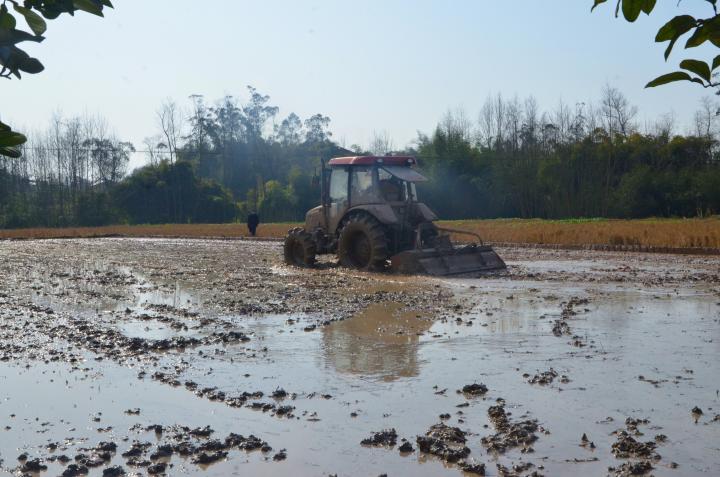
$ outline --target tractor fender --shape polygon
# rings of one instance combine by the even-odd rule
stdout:
[[[422,217],[425,221],[430,222],[434,221],[438,219],[437,215],[426,205],[423,203],[417,203],[416,206],[418,211]]]
[[[390,205],[386,204],[367,204],[354,207],[349,210],[345,216],[346,217],[354,212],[361,211],[365,212],[374,217],[381,223],[385,225],[391,225],[399,223],[399,219]]]
[[[324,228],[323,211],[322,206],[318,206],[311,209],[306,213],[305,220],[305,230],[310,233],[317,229],[321,229]]]

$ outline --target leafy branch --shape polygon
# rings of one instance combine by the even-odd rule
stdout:
[[[48,30],[46,20],[52,20],[64,13],[74,15],[76,11],[82,11],[102,17],[104,7],[113,8],[111,0],[22,0],[1,0],[0,9],[0,77],[8,79],[14,78],[21,79],[22,73],[31,74],[38,74],[44,70],[44,66],[37,58],[33,58],[18,45],[27,42],[41,43],[45,38],[43,34]],[[0,122],[0,155],[15,157],[19,157],[21,152],[16,148],[26,142],[25,136],[12,130],[9,126]],[[18,29],[17,18],[23,18],[30,32]]]
[[[664,54],[666,62],[677,43],[683,36],[690,34],[683,47],[687,50],[698,47],[708,42],[720,49],[720,16],[718,12],[717,0],[704,0],[712,9],[713,16],[706,18],[696,18],[690,15],[680,15],[676,16],[666,23],[656,34],[655,42],[660,43],[669,42]],[[720,81],[714,80],[717,76],[716,70],[720,67],[720,54],[710,62],[694,59],[686,59],[680,62],[680,68],[685,71],[677,71],[662,75],[649,82],[645,88],[654,87],[680,81],[687,81],[696,83],[706,88],[714,88],[720,86]],[[617,0],[615,14],[617,18],[621,13],[628,22],[635,22],[642,12],[650,16],[656,5],[656,0]],[[591,11],[600,5],[608,0],[595,0]]]

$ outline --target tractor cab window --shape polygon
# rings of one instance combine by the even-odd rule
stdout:
[[[407,196],[407,184],[403,181],[381,168],[378,171],[378,180],[380,192],[385,200],[389,202],[398,202],[405,201]]]
[[[371,167],[354,167],[352,170],[351,185],[351,200],[353,204],[359,204],[376,203],[378,199],[373,184],[373,173]]]
[[[331,202],[341,202],[347,200],[348,196],[348,172],[346,168],[333,168],[330,183],[330,188],[329,193]]]

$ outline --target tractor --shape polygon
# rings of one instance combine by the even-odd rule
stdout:
[[[321,204],[307,212],[304,226],[291,229],[284,240],[284,257],[287,264],[304,267],[313,267],[319,254],[337,254],[341,265],[354,269],[370,271],[391,271],[403,274],[458,275],[506,269],[505,263],[490,246],[484,245],[478,235],[471,232],[438,227],[434,222],[438,217],[423,203],[418,201],[416,184],[427,180],[416,168],[417,160],[410,156],[355,156],[333,158],[326,164],[322,160],[320,178]],[[449,233],[473,235],[479,243],[458,247],[451,242]]]

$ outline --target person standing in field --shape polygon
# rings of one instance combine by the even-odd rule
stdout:
[[[256,234],[257,228],[260,222],[259,215],[255,212],[251,212],[247,218],[247,225],[250,235],[254,237]]]

